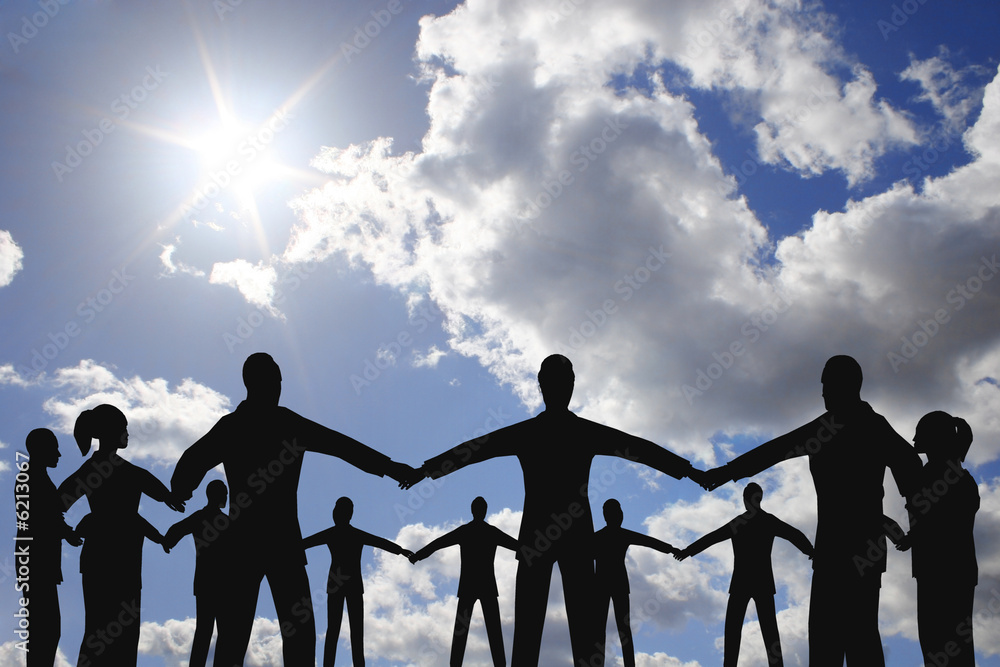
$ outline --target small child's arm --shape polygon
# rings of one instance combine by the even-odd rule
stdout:
[[[461,526],[435,539],[408,557],[411,563],[415,563],[428,557],[436,551],[443,548],[457,544]]]
[[[790,542],[804,554],[809,558],[812,559],[814,555],[814,547],[805,535],[799,530],[775,517],[777,527],[776,534]]]
[[[329,528],[302,539],[302,545],[303,549],[307,549],[313,547],[326,544],[330,541],[330,533],[332,529]]]
[[[401,547],[397,544],[387,539],[360,531],[364,539],[364,543],[374,547],[382,549],[398,555],[403,555],[409,558],[414,555],[414,552]]]
[[[651,536],[629,530],[624,530],[630,544],[651,548],[666,554],[675,554],[681,551],[670,544]]]
[[[886,536],[895,546],[898,551],[906,551],[911,547],[912,543],[910,535],[906,533],[896,521],[884,514],[882,518],[883,531]]]

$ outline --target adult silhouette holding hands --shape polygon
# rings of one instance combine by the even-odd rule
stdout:
[[[81,497],[87,497],[91,512],[86,519],[85,541],[80,558],[85,608],[85,628],[78,661],[78,665],[119,667],[136,664],[140,622],[142,547],[149,526],[137,513],[142,494],[183,512],[185,502],[149,472],[123,459],[118,452],[128,445],[127,419],[119,409],[106,403],[81,413],[75,422],[74,436],[82,454],[88,453],[95,438],[99,441],[98,449],[72,474],[63,481],[58,490],[63,506],[67,509]]]
[[[525,501],[518,539],[520,545],[515,594],[515,627],[511,662],[518,667],[534,667],[538,662],[552,568],[558,562],[563,585],[574,664],[604,665],[604,640],[594,601],[594,565],[590,545],[594,530],[589,500],[589,476],[592,459],[598,455],[617,456],[653,467],[675,478],[696,477],[702,482],[701,475],[687,460],[647,440],[580,417],[568,409],[576,378],[569,358],[556,354],[544,359],[537,376],[545,407],[537,416],[458,445],[428,460],[401,487],[408,488],[427,476],[436,479],[469,465],[501,456],[517,456],[524,476]]]
[[[211,430],[183,453],[170,480],[176,494],[188,499],[208,471],[221,464],[225,471],[231,496],[228,528],[221,547],[227,566],[220,580],[221,601],[218,608],[215,664],[224,667],[242,665],[249,642],[260,584],[266,576],[282,632],[284,666],[314,665],[316,632],[297,510],[298,484],[305,452],[315,452],[337,457],[368,473],[379,476],[387,475],[400,482],[412,474],[412,469],[347,436],[305,418],[279,404],[282,378],[278,365],[266,352],[249,355],[242,369],[248,397],[231,413],[222,417]]]
[[[889,467],[901,496],[910,497],[920,468],[920,460],[910,445],[859,396],[863,378],[861,366],[850,356],[840,355],[828,359],[821,377],[825,413],[801,427],[762,444],[721,467],[705,472],[709,490],[726,482],[752,476],[790,457],[807,456],[817,495],[817,526],[809,618],[809,654],[811,667],[842,666],[846,657],[849,666],[875,667],[885,665],[877,621],[879,593],[886,560],[884,550],[873,560],[866,558],[871,546],[884,534],[882,505],[885,470]]]
[[[620,503],[615,499],[608,499],[602,507],[607,526],[594,533],[593,548],[596,570],[597,609],[602,624],[606,622],[611,603],[613,602],[615,619],[622,648],[624,667],[635,667],[633,639],[630,624],[630,589],[625,562],[626,552],[631,545],[645,546],[667,554],[678,552],[675,547],[654,537],[623,528],[623,513]]]
[[[437,538],[419,550],[408,559],[413,563],[425,559],[438,550],[449,546],[460,545],[461,567],[457,597],[458,601],[450,660],[450,667],[462,667],[468,634],[475,602],[479,600],[481,605],[494,667],[505,667],[506,661],[498,602],[499,593],[496,581],[494,566],[496,547],[501,546],[516,552],[518,548],[518,541],[485,521],[488,507],[486,500],[480,496],[473,500],[471,506],[473,521],[463,525]]]
[[[769,665],[783,667],[783,660],[774,601],[776,590],[771,559],[771,551],[774,538],[781,537],[789,541],[807,556],[813,557],[813,546],[802,532],[761,509],[762,487],[752,482],[745,487],[743,495],[746,511],[723,526],[705,535],[674,555],[680,561],[700,553],[705,549],[722,541],[731,540],[734,553],[734,567],[729,592],[724,635],[724,667],[737,667],[743,623],[749,600],[754,600]]]
[[[50,429],[41,428],[30,431],[24,444],[30,460],[18,464],[20,470],[28,473],[28,483],[15,483],[15,509],[26,508],[30,513],[27,521],[18,523],[17,537],[26,544],[30,555],[30,577],[25,586],[19,588],[20,597],[28,601],[31,617],[31,634],[26,655],[27,667],[53,667],[61,633],[61,618],[57,587],[63,580],[61,565],[61,546],[63,539],[75,547],[83,543],[64,519],[64,510],[57,489],[48,474],[47,468],[55,468],[61,456],[55,434]]]
[[[218,588],[223,569],[229,565],[221,559],[220,540],[224,538],[228,519],[221,510],[227,503],[228,491],[222,480],[212,480],[206,487],[207,505],[170,527],[165,536],[162,546],[167,553],[185,536],[191,534],[194,538],[196,553],[196,562],[193,588],[196,601],[196,624],[188,667],[205,667],[215,624],[220,595]]]
[[[357,528],[350,524],[355,506],[349,497],[341,497],[336,502],[332,514],[335,525],[302,540],[303,549],[326,544],[331,554],[331,565],[327,581],[328,625],[324,650],[324,667],[335,667],[336,654],[345,603],[348,611],[353,666],[364,667],[364,627],[363,584],[361,568],[362,551],[366,545],[409,557],[414,556],[412,552],[387,539],[370,534]]]
[[[971,667],[975,665],[972,616],[974,592],[978,581],[978,569],[973,532],[976,514],[981,504],[976,482],[962,464],[973,440],[972,430],[966,421],[936,410],[922,417],[917,424],[914,440],[916,452],[928,455],[928,460],[921,470],[919,489],[914,495],[909,506],[911,529],[906,543],[912,544],[912,570],[917,582],[918,614],[918,635],[926,666],[947,664],[951,667]]]

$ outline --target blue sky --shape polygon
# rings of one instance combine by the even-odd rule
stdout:
[[[997,186],[1000,171],[1000,9],[995,2],[680,2],[569,0],[561,2],[218,2],[151,7],[96,1],[0,3],[0,98],[4,149],[0,155],[0,483],[13,484],[13,462],[31,428],[55,429],[64,459],[51,475],[58,482],[80,464],[71,426],[79,411],[105,401],[119,406],[130,420],[130,459],[167,481],[179,454],[244,397],[239,370],[248,353],[269,351],[283,368],[282,404],[413,465],[453,444],[536,413],[541,404],[533,376],[543,356],[563,350],[577,366],[575,411],[654,440],[706,468],[820,414],[819,370],[831,354],[852,353],[866,370],[864,396],[908,439],[920,415],[939,408],[968,419],[976,435],[968,464],[980,485],[976,638],[980,665],[1000,665],[1000,561],[999,282],[992,280],[1000,239]],[[471,498],[485,495],[493,522],[516,535],[523,491],[516,461],[495,460],[405,492],[332,459],[314,457],[300,485],[300,522],[306,534],[326,528],[337,496],[355,499],[355,525],[415,549],[469,516]],[[639,665],[717,664],[732,555],[722,544],[684,563],[635,548],[629,562]],[[458,555],[444,552],[416,566],[394,556],[367,554],[368,664],[439,664],[451,638]],[[612,496],[623,502],[626,526],[683,546],[740,512],[740,486],[731,484],[713,493],[611,460],[597,460],[592,475],[593,508]],[[193,628],[191,540],[170,555],[146,545],[140,665],[184,665]],[[907,557],[893,553],[884,579],[880,623],[890,665],[918,665],[914,590]],[[805,664],[809,569],[789,545],[776,545],[779,621],[788,664]],[[814,537],[814,492],[804,462],[794,460],[761,476],[765,508]],[[84,614],[76,549],[64,547],[62,654],[75,663]],[[264,594],[249,665],[279,665],[272,606]],[[569,664],[564,616],[555,585],[544,642],[545,664]],[[764,664],[754,615],[746,621],[742,664]],[[490,664],[484,630],[474,625],[465,664]],[[150,500],[140,511],[162,531],[181,517]],[[317,552],[308,570],[320,603],[327,559]],[[508,649],[512,636],[512,593],[500,598]],[[12,634],[0,639],[0,664],[17,664]],[[514,560],[499,554],[498,575],[512,583]],[[902,503],[888,494],[885,511],[902,519]],[[87,512],[83,502],[68,515],[72,524]],[[4,594],[2,614],[13,613],[13,595]],[[9,555],[0,576],[12,590]],[[0,532],[14,534],[9,511]]]

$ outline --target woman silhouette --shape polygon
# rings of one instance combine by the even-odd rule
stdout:
[[[913,575],[917,580],[918,616],[918,632],[921,649],[927,665],[948,663],[949,667],[971,666],[975,665],[972,616],[974,591],[979,579],[973,532],[975,515],[981,505],[978,487],[971,474],[961,467],[974,437],[967,421],[936,410],[919,419],[913,440],[917,453],[927,454],[928,460],[922,470],[920,489],[909,502]]]
[[[74,436],[83,455],[88,453],[95,438],[99,441],[99,449],[59,486],[59,494],[67,509],[85,494],[91,509],[86,538],[80,558],[85,608],[85,630],[77,665],[122,667],[136,664],[140,622],[142,545],[145,531],[137,512],[142,493],[181,512],[185,503],[176,500],[167,487],[149,472],[124,460],[117,452],[128,445],[127,421],[123,413],[112,405],[103,404],[80,414],[75,423]]]

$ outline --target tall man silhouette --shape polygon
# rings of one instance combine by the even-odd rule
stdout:
[[[807,455],[817,495],[817,526],[809,618],[809,651],[811,667],[842,666],[846,657],[849,666],[873,667],[885,664],[877,621],[881,574],[885,569],[885,551],[881,549],[874,560],[868,557],[884,533],[882,504],[885,469],[890,468],[900,494],[908,498],[915,488],[921,462],[911,446],[860,397],[862,370],[855,359],[840,354],[827,360],[821,379],[826,413],[793,431],[762,444],[721,467],[705,472],[708,488],[753,475],[785,459]]]
[[[399,482],[414,471],[409,466],[391,461],[388,457],[347,436],[327,428],[278,405],[282,380],[279,367],[268,353],[256,353],[247,358],[242,371],[248,397],[232,413],[221,418],[209,432],[184,452],[177,464],[171,480],[173,492],[188,499],[207,471],[222,463],[230,489],[230,519],[220,557],[225,564],[217,617],[218,636],[214,664],[219,667],[241,666],[248,646],[261,581],[266,577],[272,593],[282,636],[285,667],[313,666],[315,662],[316,631],[297,510],[297,491],[304,453],[308,451],[336,456],[364,471],[379,476],[388,475]]]
[[[552,567],[558,562],[563,583],[574,665],[604,665],[604,632],[594,602],[595,571],[590,545],[594,532],[588,485],[591,462],[596,455],[617,456],[648,465],[678,479],[703,475],[686,460],[652,442],[579,417],[568,409],[576,378],[570,360],[561,355],[551,355],[542,362],[537,378],[546,409],[537,416],[461,444],[425,462],[415,475],[400,486],[407,488],[426,476],[436,479],[468,465],[500,456],[517,456],[524,475],[525,499],[519,534],[518,565],[515,594],[515,625],[512,655],[512,667],[534,667],[538,662]]]

